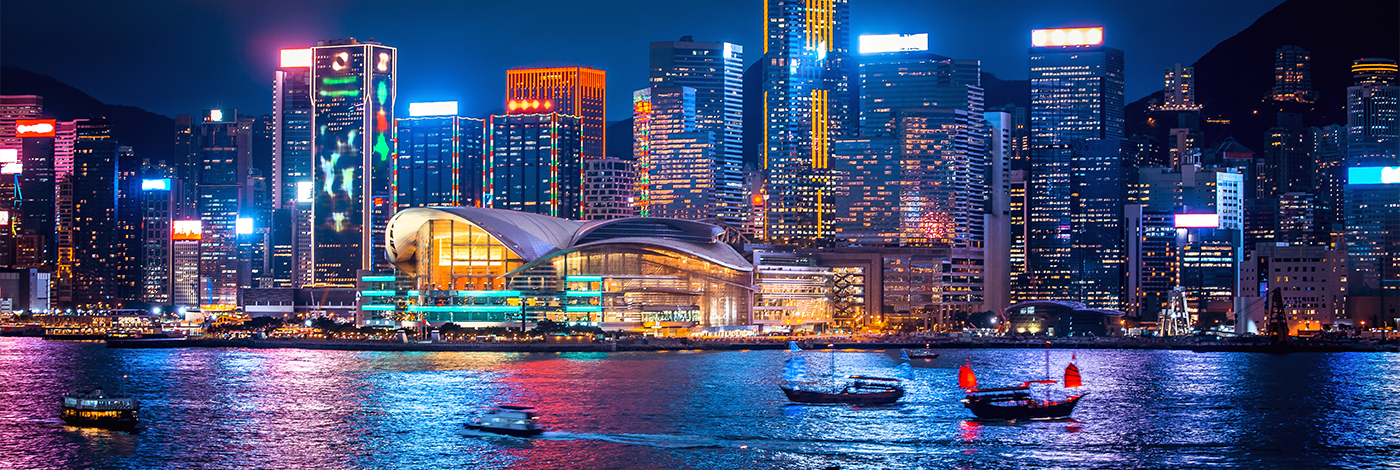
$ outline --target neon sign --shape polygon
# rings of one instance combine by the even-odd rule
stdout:
[[[908,51],[928,51],[928,33],[918,34],[901,34],[863,35],[859,36],[859,53],[868,54]]]
[[[144,190],[162,190],[167,191],[171,189],[171,179],[167,178],[162,179],[143,179],[141,189]]]
[[[36,138],[55,137],[56,125],[56,120],[16,120],[16,137],[23,138]]]
[[[280,66],[283,68],[306,68],[312,65],[312,49],[284,49],[280,51]]]
[[[1032,31],[1032,44],[1037,47],[1054,47],[1100,45],[1103,41],[1103,27],[1093,28],[1051,29],[1040,29]]]
[[[446,101],[442,102],[431,102],[409,103],[409,114],[411,117],[432,116],[448,116],[457,114],[458,110],[458,101]]]
[[[1400,184],[1400,167],[1353,167],[1348,169],[1348,183],[1356,185],[1369,184]]]
[[[1220,224],[1218,214],[1212,213],[1207,214],[1174,214],[1174,227],[1179,228],[1218,228]]]
[[[183,241],[199,241],[202,237],[202,224],[200,220],[178,220],[173,222],[173,229],[172,240]]]

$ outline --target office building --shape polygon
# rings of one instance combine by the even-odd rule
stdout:
[[[1118,295],[1111,285],[1100,285],[1086,276],[1105,281],[1121,263],[1121,244],[1103,237],[1118,237],[1119,230],[1091,232],[1084,230],[1099,222],[1113,225],[1122,212],[1121,200],[1116,208],[1109,193],[1093,197],[1097,213],[1090,213],[1077,194],[1077,188],[1092,188],[1096,192],[1117,192],[1123,181],[1117,177],[1121,163],[1120,144],[1124,131],[1123,52],[1104,45],[1102,28],[1033,30],[1030,56],[1031,105],[1030,114],[1030,171],[1027,191],[1028,209],[1027,269],[1029,277],[1024,298],[1081,301],[1093,308],[1120,308]],[[1112,253],[1093,253],[1087,259],[1074,255],[1098,246],[1119,248]]]
[[[1168,297],[1180,283],[1177,237],[1173,213],[1166,211],[1154,211],[1141,204],[1129,204],[1125,206],[1126,257],[1125,314],[1140,321],[1159,321],[1163,310],[1167,309],[1170,301]]]
[[[1346,250],[1321,245],[1307,246],[1277,246],[1262,244],[1246,256],[1240,270],[1240,297],[1247,300],[1244,304],[1254,307],[1235,313],[1244,324],[1240,332],[1260,333],[1266,331],[1265,320],[1269,302],[1274,291],[1279,291],[1291,336],[1309,336],[1324,331],[1332,331],[1343,325],[1360,326],[1353,323],[1346,310],[1347,288],[1347,273]]]
[[[481,207],[484,201],[485,139],[485,120],[456,116],[456,102],[438,103],[411,103],[411,118],[396,119],[395,144],[397,159],[396,206],[399,210],[416,207],[445,206],[470,206]]]
[[[200,240],[199,295],[201,311],[220,312],[232,311],[237,305],[237,297],[240,284],[238,238],[238,222],[242,214],[246,176],[249,170],[248,148],[251,135],[241,128],[236,110],[211,109],[203,112],[196,136],[197,153],[200,160],[197,209],[202,228],[202,236]]]
[[[849,6],[847,0],[764,0],[764,36],[762,77],[763,127],[761,154],[762,170],[767,173],[765,231],[760,237],[776,241],[804,242],[832,238],[835,214],[832,195],[831,150],[836,139],[856,136],[857,120],[854,110],[858,94],[854,80],[855,64],[850,55]]]
[[[583,165],[584,169],[583,208],[582,220],[602,220],[632,217],[635,215],[635,200],[636,178],[633,162],[614,158],[584,160]]]
[[[121,306],[117,274],[120,243],[117,227],[117,169],[119,144],[108,136],[109,127],[105,121],[93,122],[81,129],[74,150],[74,167],[70,175],[72,210],[70,234],[72,241],[69,257],[60,252],[60,277],[65,274],[64,263],[71,263],[71,299],[60,299],[59,304],[80,308],[117,308]]]
[[[171,222],[172,232],[170,236],[171,242],[171,282],[172,304],[177,308],[197,309],[201,304],[201,278],[200,273],[201,255],[202,222],[196,218],[191,220],[176,220]]]
[[[541,214],[568,219],[579,219],[582,215],[582,188],[581,121],[578,117],[553,112],[545,114],[521,114],[493,115],[490,119],[490,154],[489,173],[486,180],[487,196],[486,207]]]
[[[694,219],[721,219],[723,203],[718,188],[725,183],[721,180],[724,164],[713,132],[697,130],[696,90],[690,87],[654,86],[634,92],[634,110],[633,133],[639,174],[638,191],[643,195],[639,209],[642,216]]]
[[[397,72],[396,49],[377,43],[350,38],[318,42],[311,50],[312,118],[313,205],[312,212],[312,286],[350,287],[356,284],[358,270],[388,269],[379,248],[384,245],[383,230],[394,209],[392,128]]]
[[[14,266],[36,267],[56,261],[57,238],[56,234],[57,198],[54,164],[57,121],[51,120],[25,121],[34,132],[21,132],[15,137],[21,141],[21,149],[0,149],[0,160],[13,160],[0,162],[0,178],[17,178],[19,191],[17,210],[11,212],[11,224],[18,224],[16,243],[17,250]],[[48,131],[43,133],[46,124]]]
[[[678,41],[652,42],[650,46],[650,82],[653,87],[687,87],[695,90],[695,132],[711,134],[714,153],[712,166],[714,185],[715,217],[727,224],[737,227],[745,226],[748,214],[745,205],[742,167],[743,123],[742,107],[744,92],[742,80],[744,59],[742,46],[726,42],[697,42],[690,36],[685,36]]]
[[[508,115],[523,114],[546,114],[555,112],[576,117],[580,120],[581,155],[585,158],[603,158],[606,154],[606,72],[581,66],[560,68],[515,69],[507,71],[506,108]]]
[[[150,304],[163,305],[172,304],[173,254],[172,236],[174,228],[172,224],[177,218],[180,181],[168,175],[157,175],[164,177],[154,178],[143,178],[142,183],[142,247],[140,264],[142,271],[141,284],[142,288],[141,300]]]
[[[1391,165],[1382,167],[1348,167],[1348,183],[1345,188],[1347,275],[1348,286],[1347,309],[1353,319],[1374,326],[1400,316],[1400,237],[1395,236],[1400,233],[1400,162],[1391,159]]]
[[[17,120],[36,120],[41,119],[43,112],[43,98],[35,95],[0,95],[0,149],[20,149],[21,141],[17,134]]]
[[[1363,161],[1369,156],[1383,160],[1388,155],[1392,157],[1400,153],[1400,80],[1397,76],[1397,66],[1395,60],[1378,58],[1367,58],[1354,61],[1352,67],[1354,85],[1347,88],[1347,148],[1359,164],[1370,164]]]

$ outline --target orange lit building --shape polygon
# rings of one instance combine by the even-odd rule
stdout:
[[[605,135],[606,131],[605,108],[606,94],[605,90],[606,72],[599,70],[580,67],[520,69],[507,71],[506,114],[545,114],[555,112],[580,117],[582,132],[582,156],[586,159],[606,157]]]

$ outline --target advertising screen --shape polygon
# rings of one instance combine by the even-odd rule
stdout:
[[[1103,43],[1103,27],[1093,28],[1051,29],[1040,29],[1032,31],[1032,44],[1037,47],[1052,47],[1075,46],[1098,45]]]
[[[1400,184],[1400,167],[1353,167],[1348,169],[1348,183],[1356,185],[1383,184]]]
[[[1174,226],[1177,228],[1219,228],[1219,214],[1211,213],[1209,214],[1174,214]]]
[[[928,51],[928,33],[919,34],[899,34],[865,35],[859,36],[859,53],[868,54],[907,51]]]
[[[15,120],[16,126],[16,137],[23,138],[36,138],[55,137],[56,133],[56,120],[22,120]]]
[[[173,227],[172,240],[188,240],[197,241],[202,239],[202,224],[200,220],[179,220],[173,222]]]

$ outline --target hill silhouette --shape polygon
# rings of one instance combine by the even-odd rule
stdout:
[[[1318,98],[1312,111],[1306,114],[1305,125],[1314,126],[1345,124],[1345,89],[1353,83],[1350,67],[1353,60],[1364,57],[1400,58],[1400,2],[1305,0],[1288,0],[1265,14],[1241,32],[1217,45],[1194,63],[1198,102],[1203,105],[1205,117],[1229,119],[1230,124],[1202,124],[1208,147],[1232,136],[1256,152],[1264,148],[1264,133],[1277,122],[1275,111],[1264,99],[1274,84],[1273,69],[1276,48],[1286,45],[1297,46],[1310,51],[1313,88]],[[1129,131],[1144,131],[1146,127],[1146,110],[1150,101],[1162,102],[1162,92],[1158,91],[1128,105]],[[1173,64],[1160,64],[1165,69]]]
[[[175,124],[172,118],[129,106],[106,104],[69,85],[62,83],[53,77],[10,66],[0,66],[0,95],[37,95],[43,97],[43,109],[45,117],[62,120],[93,118],[107,118],[112,124],[112,136],[123,145],[131,146],[138,157],[156,161],[160,160],[173,161],[174,149]]]

